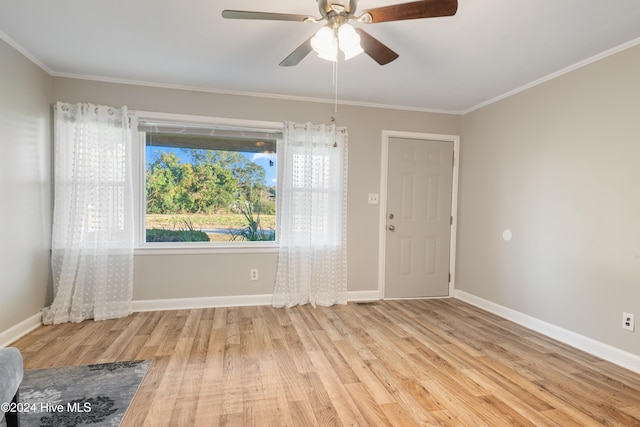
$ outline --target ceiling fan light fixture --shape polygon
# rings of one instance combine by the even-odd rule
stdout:
[[[344,57],[345,55],[345,60],[348,60],[364,52],[364,51],[359,44],[353,48],[349,50],[344,50],[343,48]]]
[[[348,48],[355,44],[359,44],[360,41],[359,36],[351,24],[347,23],[340,25],[337,32],[338,36],[339,43],[341,48]]]
[[[318,53],[318,57],[332,62],[337,62],[338,50],[337,42],[334,42],[330,48],[325,51]]]
[[[313,50],[317,53],[320,58],[334,62],[337,61],[338,49],[344,53],[346,61],[364,52],[360,44],[360,37],[352,25],[346,23],[339,26],[337,30],[329,26],[325,26],[319,29],[315,36],[311,38],[310,43]]]
[[[338,41],[340,49],[345,55],[345,60],[350,59],[364,52],[360,44],[360,36],[355,30],[353,26],[349,24],[342,24],[338,29]]]
[[[338,44],[334,32],[331,28],[325,26],[320,28],[314,37],[312,37],[310,41],[312,49],[317,53],[320,58],[332,61],[336,61],[337,59]]]

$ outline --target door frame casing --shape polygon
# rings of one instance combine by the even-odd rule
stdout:
[[[454,151],[453,166],[451,209],[452,220],[450,238],[450,247],[449,270],[451,275],[449,283],[448,296],[435,298],[448,298],[454,294],[455,286],[455,274],[457,219],[459,164],[460,137],[456,135],[437,134],[388,130],[382,130],[381,164],[379,208],[379,239],[378,284],[379,299],[385,299],[386,247],[386,219],[387,195],[389,144],[390,138],[401,138],[452,143]]]

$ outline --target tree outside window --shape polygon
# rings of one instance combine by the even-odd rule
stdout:
[[[263,134],[250,130],[212,130],[204,128],[174,125],[160,127],[156,125],[143,128],[145,135],[145,239],[145,243],[198,242],[228,243],[233,244],[250,241],[273,241],[276,237],[276,144],[279,134]]]

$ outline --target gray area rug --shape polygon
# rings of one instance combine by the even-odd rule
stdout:
[[[21,427],[40,426],[44,427],[73,426],[119,426],[131,401],[151,364],[150,360],[143,361],[130,361],[80,366],[75,366],[25,371],[23,381],[20,387],[20,419]]]

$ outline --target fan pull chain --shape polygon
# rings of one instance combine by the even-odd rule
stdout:
[[[334,126],[334,143],[333,147],[335,148],[338,146],[337,142],[337,138],[335,134],[335,128],[336,130],[335,123],[337,118],[338,106],[338,67],[339,57],[333,64],[333,74],[334,96],[334,109],[333,113],[331,117],[331,122]]]
[[[334,124],[337,118],[338,106],[338,65],[339,59],[337,59],[333,64],[333,75],[334,97],[334,110],[332,115],[331,116],[331,122]]]

